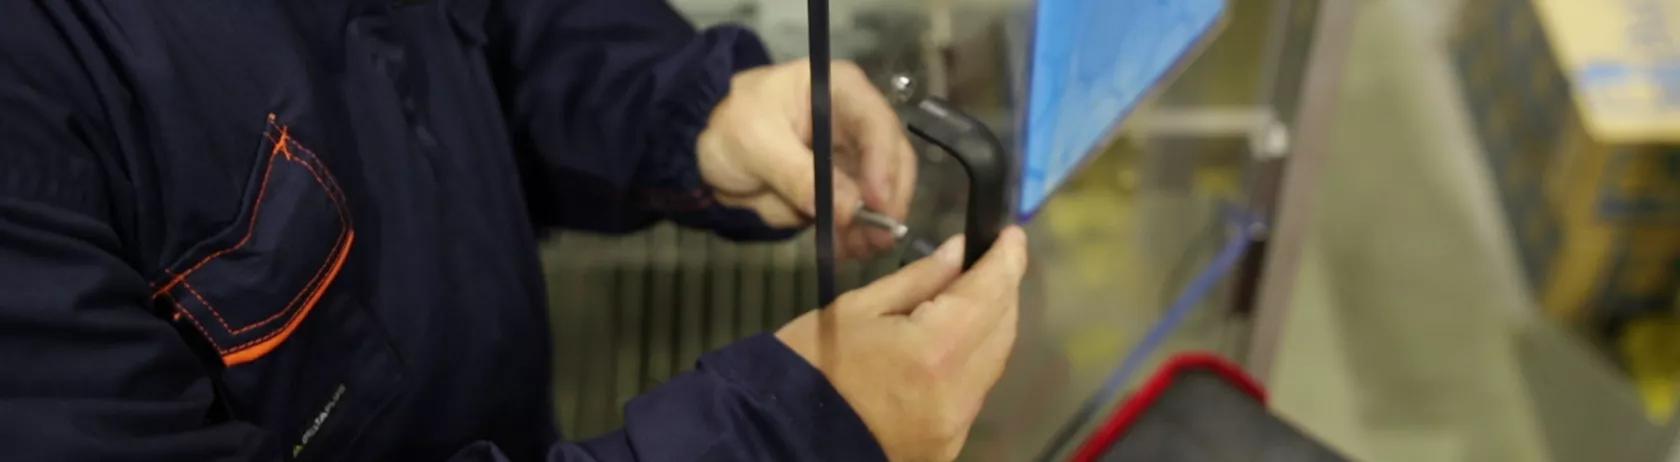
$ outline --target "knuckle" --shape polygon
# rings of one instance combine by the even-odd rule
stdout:
[[[937,455],[936,460],[945,461],[955,460],[960,454],[962,447],[961,442],[947,442]]]
[[[930,300],[925,300],[917,303],[912,312],[933,310],[937,303],[938,298]],[[934,272],[941,269],[933,265],[918,265],[901,271],[907,271],[914,270],[924,274],[935,274]]]
[[[934,301],[939,304],[947,306],[946,309],[957,310],[966,310],[975,305],[975,302],[969,294],[961,292],[951,291],[939,295]]]
[[[807,174],[803,174],[794,167],[787,167],[785,172],[780,177],[788,190],[783,192],[784,194],[804,201],[809,196],[814,196],[814,178]],[[802,208],[808,206],[807,204],[800,204]]]
[[[834,299],[833,306],[851,307],[856,306],[864,301],[858,299],[862,296],[860,296],[857,291],[850,291],[841,294]]]
[[[916,358],[916,363],[919,379],[929,383],[940,383],[951,374],[957,354],[950,342],[939,342],[924,348]]]
[[[849,60],[837,60],[832,63],[832,69],[835,74],[847,78],[859,78],[864,76],[865,74],[861,67],[854,62]]]
[[[808,57],[804,57],[790,61],[771,67],[772,69],[795,75],[808,73],[810,68],[810,61]]]
[[[939,460],[953,460],[959,454],[968,429],[968,420],[959,410],[951,409],[939,416],[933,430],[941,443],[939,451]]]

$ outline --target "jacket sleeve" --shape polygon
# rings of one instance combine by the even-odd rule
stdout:
[[[503,0],[488,14],[489,57],[515,148],[519,152],[530,210],[538,225],[611,232],[629,232],[668,217],[683,225],[707,228],[732,239],[789,237],[794,231],[769,229],[752,211],[719,206],[699,176],[694,152],[696,139],[712,109],[729,90],[730,77],[737,71],[769,63],[767,53],[756,37],[742,28],[722,27],[698,32],[662,0]]]
[[[212,384],[196,356],[170,324],[145,308],[147,282],[114,252],[118,241],[109,225],[82,210],[47,201],[29,199],[10,191],[0,194],[0,333],[0,362],[8,370],[0,376],[0,444],[16,460],[203,460],[252,456],[260,451],[266,434],[256,427],[236,422],[216,423]],[[18,147],[15,130],[18,119],[7,117],[0,134],[8,151]],[[7,160],[6,181],[17,187],[18,177],[32,173]],[[46,187],[57,182],[41,180],[34,183]]]
[[[554,444],[547,455],[550,462],[657,460],[663,461],[814,460],[859,461],[885,460],[885,455],[862,422],[820,373],[770,334],[760,334],[704,356],[696,368],[631,401],[625,408],[626,427],[594,439]],[[456,454],[455,461],[507,461],[494,446],[481,442]]]
[[[102,164],[92,144],[96,124],[82,117],[65,90],[80,77],[73,56],[56,29],[35,8],[38,2],[8,2],[0,11],[7,24],[0,28],[0,215],[0,365],[0,446],[12,460],[203,460],[251,457],[265,441],[263,431],[239,423],[215,423],[212,384],[194,353],[168,322],[146,308],[147,282],[123,256],[121,240],[111,223]]]

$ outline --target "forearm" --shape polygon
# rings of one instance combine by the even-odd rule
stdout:
[[[729,91],[730,76],[740,70],[768,63],[768,58],[755,36],[739,28],[723,28],[697,32],[661,0],[576,0],[565,2],[504,1],[490,17],[492,36],[489,48],[510,131],[520,152],[529,205],[539,225],[617,232],[631,231],[668,217],[686,225],[711,228],[731,237],[772,237],[754,215],[722,212],[699,175],[694,153],[696,139],[714,107]]]
[[[885,456],[867,428],[822,374],[770,335],[760,335],[736,343],[702,358],[696,370],[678,376],[659,387],[629,402],[625,409],[626,427],[594,439],[557,443],[550,448],[547,459],[554,462],[654,460],[659,461],[704,460],[837,460],[850,461],[883,460]],[[480,443],[458,453],[455,461],[505,461],[505,457],[491,445]]]

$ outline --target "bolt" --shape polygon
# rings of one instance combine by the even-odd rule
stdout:
[[[896,103],[905,103],[909,101],[913,98],[915,91],[913,78],[906,74],[895,74],[889,78],[889,98]]]

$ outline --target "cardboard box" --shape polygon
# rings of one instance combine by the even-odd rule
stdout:
[[[1615,331],[1608,327],[1646,313],[1670,310],[1680,277],[1680,130],[1680,0],[1491,0],[1466,2],[1452,49],[1466,99],[1529,282],[1547,314],[1596,332]]]

